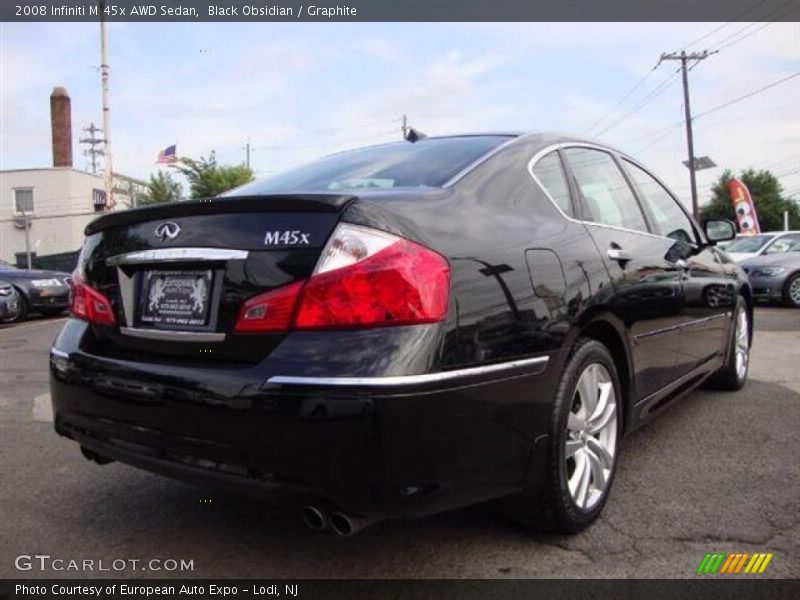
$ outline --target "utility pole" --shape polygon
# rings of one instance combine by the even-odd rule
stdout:
[[[246,158],[245,164],[248,169],[250,169],[250,165],[251,145],[249,137],[248,140],[246,144],[243,148],[245,150],[245,154]]]
[[[103,128],[105,147],[105,169],[104,176],[106,199],[106,209],[113,209],[115,205],[113,194],[113,169],[111,139],[109,95],[109,72],[107,38],[107,28],[104,16],[105,6],[105,1],[101,0],[100,7],[101,50],[102,107],[103,113]]]
[[[105,154],[102,148],[96,147],[104,143],[104,139],[96,137],[96,133],[102,133],[103,129],[97,128],[93,122],[82,130],[88,133],[89,137],[83,138],[79,140],[79,143],[84,144],[90,147],[84,151],[83,154],[90,157],[91,163],[92,173],[97,174],[97,157]]]
[[[707,51],[699,52],[695,52],[687,54],[685,50],[678,53],[663,53],[659,62],[667,60],[680,60],[681,64],[683,87],[688,156],[688,166],[690,173],[690,181],[692,201],[692,214],[697,219],[699,212],[696,178],[696,166],[695,161],[691,111],[689,95],[687,62],[691,60],[698,61],[702,60],[715,53]]]
[[[404,114],[402,117],[402,132],[403,140],[407,140],[408,128],[408,124],[407,115]]]

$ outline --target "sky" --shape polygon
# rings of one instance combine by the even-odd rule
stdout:
[[[559,131],[585,135],[625,150],[655,171],[689,205],[689,172],[681,163],[686,157],[682,88],[676,62],[664,62],[654,69],[662,51],[720,49],[690,71],[691,106],[695,116],[800,71],[800,23],[232,23],[110,23],[109,27],[110,101],[115,172],[144,179],[159,168],[155,163],[159,150],[176,143],[179,155],[197,158],[215,151],[219,163],[243,163],[245,143],[252,143],[251,163],[259,178],[342,149],[401,139],[401,117],[406,114],[412,126],[430,135],[482,131]],[[77,141],[85,125],[102,122],[98,23],[1,23],[0,28],[0,170],[51,166],[49,96],[54,86],[66,87],[72,99],[75,167],[89,169]],[[768,168],[778,175],[785,190],[800,199],[800,76],[695,120],[695,155],[708,155],[720,166],[697,173],[701,204],[722,169]]]

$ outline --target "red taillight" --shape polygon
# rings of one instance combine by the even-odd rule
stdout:
[[[449,267],[444,257],[406,240],[399,240],[381,251],[350,266],[312,276],[302,290],[301,300],[294,326],[299,329],[338,328],[416,324],[442,321],[446,315],[449,290]]]
[[[341,224],[328,242],[315,272],[310,278],[249,299],[240,311],[235,328],[236,332],[284,332],[290,329],[319,329],[358,328],[429,323],[441,321],[446,317],[449,297],[449,264],[441,255],[415,243],[386,233],[348,224]]]
[[[116,321],[110,301],[102,294],[85,283],[75,271],[70,281],[70,312],[74,317],[94,323],[105,325],[114,325]]]
[[[275,333],[286,332],[290,327],[298,294],[304,282],[297,282],[251,298],[246,301],[240,310],[235,327],[235,331],[241,333]]]

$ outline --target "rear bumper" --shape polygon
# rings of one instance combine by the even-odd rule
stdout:
[[[322,498],[342,509],[363,516],[390,517],[423,515],[506,495],[535,483],[544,466],[542,452],[533,452],[535,438],[545,435],[554,380],[546,355],[445,375],[343,377],[271,372],[268,361],[251,368],[173,368],[94,357],[80,350],[62,333],[51,355],[51,385],[56,431],[107,457],[161,474],[200,483],[210,483],[252,494],[272,493],[276,487],[294,489],[300,494]]]

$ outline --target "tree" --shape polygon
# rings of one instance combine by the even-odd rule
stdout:
[[[749,190],[754,203],[761,231],[771,231],[782,230],[784,225],[784,211],[789,211],[789,223],[790,229],[800,229],[800,209],[796,203],[784,195],[782,186],[776,177],[768,170],[758,170],[748,169],[741,172],[739,179],[746,185]],[[732,170],[726,169],[712,187],[712,197],[709,203],[703,206],[700,211],[701,220],[712,218],[725,218],[736,221],[734,210],[730,200],[727,184],[733,177]]]
[[[177,201],[181,199],[182,188],[181,184],[173,179],[170,173],[159,170],[157,174],[150,176],[149,188],[147,194],[140,198],[138,204],[143,205]]]
[[[219,166],[213,154],[208,158],[202,157],[198,160],[182,157],[174,167],[186,177],[189,183],[192,198],[206,198],[215,196],[253,180],[253,173],[251,169],[243,165],[233,166]]]

